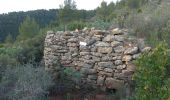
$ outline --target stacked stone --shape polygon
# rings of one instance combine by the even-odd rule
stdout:
[[[54,70],[54,67],[57,74],[56,68],[54,66],[56,60],[60,62],[63,66],[68,67],[72,67],[83,73],[83,77],[82,79],[84,82],[99,86],[106,88],[114,89],[118,89],[122,87],[124,83],[131,79],[131,77],[135,71],[135,67],[131,60],[133,60],[137,59],[141,53],[142,52],[150,50],[150,46],[145,48],[135,42],[130,41],[128,37],[127,32],[121,30],[117,28],[112,30],[107,31],[105,30],[101,30],[89,29],[85,28],[85,29],[81,31],[67,32],[58,32],[56,33],[52,32],[48,32],[45,41],[45,46],[44,55],[46,67],[46,69]]]

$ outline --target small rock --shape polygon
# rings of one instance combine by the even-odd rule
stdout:
[[[143,48],[141,52],[149,52],[151,49],[151,47],[147,47]]]
[[[105,68],[104,70],[105,72],[112,73],[113,71],[113,69],[109,68]]]
[[[113,78],[106,78],[105,83],[106,87],[110,89],[116,89],[116,90],[120,89],[124,86],[124,82],[120,80],[117,80]]]
[[[139,58],[141,54],[139,53],[140,54],[135,54],[133,55],[133,59],[138,59]]]
[[[111,46],[113,47],[122,46],[124,44],[122,43],[117,41],[113,41],[112,43],[111,41]]]
[[[124,33],[118,28],[116,28],[112,30],[112,34],[117,35],[122,35]]]
[[[109,43],[105,42],[97,42],[95,46],[100,47],[109,47],[111,45]]]
[[[117,66],[117,69],[121,70],[126,68],[126,65],[121,65]]]
[[[99,76],[98,75],[97,81],[97,85],[103,86],[105,77]]]
[[[115,38],[116,41],[123,42],[124,41],[124,37],[122,36],[120,36],[116,35]]]
[[[126,61],[127,62],[132,60],[132,56],[128,55],[124,55],[126,56],[123,56],[122,61]]]
[[[114,68],[113,62],[99,62],[98,65],[99,67],[110,68]]]
[[[114,35],[106,35],[108,36],[104,37],[103,41],[108,42],[110,42],[114,40]]]
[[[88,78],[92,80],[97,80],[97,75],[88,75]]]
[[[117,46],[119,47],[115,47],[114,50],[116,53],[120,53],[124,52],[125,48],[122,46]]]
[[[112,47],[99,47],[98,50],[99,53],[109,54],[112,53],[113,50]]]
[[[130,48],[127,48],[129,49],[125,50],[124,54],[132,54],[132,55],[137,53],[138,51],[138,47],[134,47]]]
[[[116,60],[115,63],[115,65],[121,65],[122,63],[122,61],[120,60]]]

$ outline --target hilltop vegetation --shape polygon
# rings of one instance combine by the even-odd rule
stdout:
[[[88,11],[84,10],[78,10],[73,0],[65,0],[64,4],[62,5],[60,9],[44,10],[39,10],[24,12],[12,12],[8,14],[1,14],[0,17],[0,98],[5,99],[11,99],[8,95],[14,94],[11,96],[18,100],[23,100],[24,97],[27,96],[36,100],[41,100],[40,97],[45,97],[49,94],[49,90],[54,84],[48,73],[42,70],[42,66],[44,69],[43,55],[44,43],[44,39],[48,30],[61,31],[73,30],[78,29],[82,29],[85,27],[94,27],[97,29],[111,29],[114,27],[125,28],[129,30],[131,36],[135,36],[139,38],[143,38],[147,44],[153,47],[153,48],[158,47],[149,54],[145,54],[136,62],[140,69],[136,69],[142,73],[137,72],[135,75],[140,77],[135,78],[138,84],[141,85],[135,88],[136,93],[134,97],[135,100],[143,100],[152,99],[152,97],[156,97],[152,100],[163,100],[168,98],[170,91],[170,84],[165,80],[168,80],[170,72],[166,72],[170,65],[170,55],[169,51],[170,45],[170,14],[169,10],[170,8],[169,4],[170,4],[169,0],[122,0],[116,3],[112,2],[108,4],[107,2],[103,1],[99,7],[93,10]],[[146,70],[161,71],[159,75],[163,77],[153,79],[151,73],[146,73]],[[31,88],[38,86],[35,90],[30,89],[28,84],[23,85],[29,81],[27,80],[31,80]],[[168,45],[158,45],[160,41],[167,41],[163,43]],[[38,81],[30,76],[33,75],[37,78],[41,78]],[[51,84],[41,80],[50,80]],[[27,92],[31,93],[30,96],[23,94]],[[153,87],[158,87],[157,90],[153,90]],[[163,96],[162,98],[156,99],[159,96]],[[153,96],[155,92],[158,96]],[[141,79],[144,82],[140,82]],[[23,90],[18,92],[17,90]],[[164,62],[161,60],[165,59]],[[18,71],[23,71],[22,73]],[[141,90],[144,88],[146,90]],[[153,74],[157,74],[153,72]],[[152,91],[153,93],[149,92]]]

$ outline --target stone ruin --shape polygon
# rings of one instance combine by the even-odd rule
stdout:
[[[44,55],[45,65],[45,69],[48,71],[55,71],[56,77],[61,68],[59,67],[56,68],[55,63],[56,65],[56,61],[65,67],[71,67],[82,73],[83,75],[82,81],[86,83],[88,83],[101,87],[111,89],[119,89],[123,87],[126,82],[127,84],[129,80],[130,81],[135,70],[135,65],[133,64],[133,60],[137,59],[140,55],[142,52],[147,51],[151,49],[150,47],[146,47],[144,46],[142,41],[138,40],[135,38],[133,38],[128,35],[128,31],[124,29],[121,30],[117,28],[112,30],[98,30],[85,28],[85,29],[79,31],[55,32],[51,31],[47,32],[47,35],[45,39]]]

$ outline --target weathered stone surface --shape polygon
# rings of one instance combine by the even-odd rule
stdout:
[[[104,71],[100,71],[98,74],[98,75],[103,76],[112,77],[113,75],[113,73],[109,73]]]
[[[87,42],[86,40],[87,46],[93,45],[96,41],[96,39],[93,38],[89,39]]]
[[[97,75],[88,75],[88,78],[92,80],[97,80]]]
[[[72,38],[68,39],[68,42],[78,42],[78,39],[76,38]]]
[[[97,42],[95,46],[100,47],[109,47],[111,45],[109,43],[105,42]]]
[[[121,46],[124,44],[122,43],[117,41],[113,41],[112,43],[111,41],[111,45],[112,47]]]
[[[115,38],[116,41],[123,42],[124,41],[124,37],[122,36],[116,35]]]
[[[132,76],[135,71],[135,66],[132,62],[133,60],[138,58],[141,53],[146,51],[150,51],[152,49],[149,47],[145,47],[142,42],[136,43],[137,39],[136,38],[127,36],[128,33],[121,29],[116,29],[111,31],[90,29],[85,28],[84,30],[71,31],[63,32],[48,32],[46,38],[45,37],[44,49],[44,53],[45,69],[49,71],[53,71],[56,77],[57,76],[58,76],[61,69],[60,67],[56,67],[56,61],[65,67],[63,68],[68,67],[73,68],[77,71],[81,72],[83,77],[81,79],[83,83],[87,83],[93,85],[97,85],[101,87],[113,89],[118,89],[122,87],[125,80],[126,83],[128,79],[130,81]]]
[[[80,52],[81,57],[82,56],[89,55],[91,53],[87,52]]]
[[[117,80],[113,78],[106,78],[105,83],[106,87],[112,89],[117,89],[117,90],[122,88],[124,86],[124,82],[120,80]]]
[[[132,60],[132,56],[130,55],[125,55],[124,57],[123,55],[122,61],[126,61],[127,62]]]
[[[99,67],[110,68],[114,68],[113,62],[99,62],[98,65]]]
[[[91,53],[93,56],[102,57],[102,53],[95,52],[91,52]]]
[[[119,65],[118,64],[117,69],[120,69],[121,70],[126,68],[126,65]]]
[[[101,59],[101,61],[112,61],[113,60],[111,56],[107,55],[108,56],[103,56]]]
[[[113,69],[109,68],[105,68],[104,70],[105,72],[112,73],[113,71]]]
[[[142,52],[149,52],[151,49],[151,47],[146,47],[142,49]]]
[[[122,61],[120,60],[116,60],[115,63],[115,65],[121,65],[122,63]]]
[[[97,85],[103,86],[105,77],[99,76],[98,75],[97,81]]]
[[[110,42],[114,40],[114,35],[106,35],[108,36],[104,37],[103,41],[108,42]]]
[[[71,43],[67,43],[67,46],[71,47],[75,47],[79,45],[77,43],[73,43],[69,42]]]
[[[85,63],[83,66],[83,68],[85,68],[90,69],[94,67],[92,66],[94,65],[90,64]]]
[[[109,53],[107,54],[112,53],[113,50],[112,47],[98,47],[98,52],[101,53]]]
[[[135,59],[139,58],[141,54],[135,54],[131,57],[134,59]]]
[[[126,54],[132,54],[132,55],[137,53],[138,51],[138,47],[130,47],[132,48],[127,48],[129,49],[125,50],[124,54],[128,55]]]
[[[118,28],[116,28],[112,30],[112,34],[117,35],[122,35],[123,33],[123,31]]]
[[[125,48],[122,46],[117,46],[119,47],[115,47],[114,50],[116,53],[120,53],[124,52]]]

